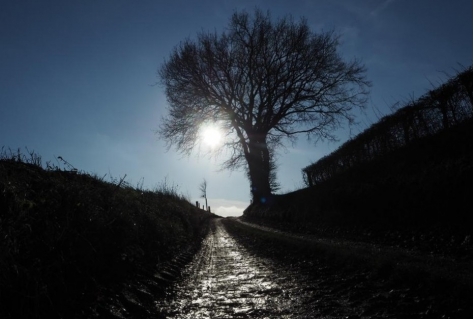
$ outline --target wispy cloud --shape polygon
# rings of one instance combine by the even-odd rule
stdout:
[[[385,0],[385,1],[377,6],[374,10],[370,12],[370,15],[375,17],[376,16],[377,16],[384,10],[392,3],[396,0]]]

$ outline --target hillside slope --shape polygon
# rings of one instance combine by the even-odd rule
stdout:
[[[216,216],[195,207],[172,192],[149,191],[132,188],[121,181],[117,183],[107,182],[88,174],[63,171],[58,169],[42,169],[38,155],[28,159],[19,154],[0,161],[0,318],[47,318],[72,317],[80,312],[80,318],[108,312],[104,307],[111,287],[117,287],[146,273],[151,277],[184,253],[192,254],[207,231],[208,220]],[[159,276],[160,281],[151,284],[156,287],[167,282]]]

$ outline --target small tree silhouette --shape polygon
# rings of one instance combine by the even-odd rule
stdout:
[[[205,199],[205,207],[206,211],[208,209],[207,198],[207,181],[204,179],[202,183],[200,184],[199,189],[201,192],[201,197]]]

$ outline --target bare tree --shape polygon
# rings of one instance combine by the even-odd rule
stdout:
[[[207,181],[204,179],[202,183],[200,184],[199,189],[201,192],[201,197],[205,199],[205,210],[209,209],[208,208],[207,199]]]
[[[346,122],[352,123],[354,119],[352,110],[365,107],[370,84],[366,79],[364,66],[357,60],[345,62],[337,52],[338,36],[332,32],[312,33],[305,19],[295,22],[290,15],[273,22],[269,13],[264,13],[256,9],[253,15],[244,12],[234,12],[228,27],[222,34],[200,32],[195,40],[187,38],[177,46],[159,70],[159,76],[165,88],[169,107],[169,115],[162,120],[158,133],[168,144],[168,148],[175,146],[177,150],[189,155],[199,142],[198,136],[200,127],[209,122],[218,123],[226,136],[222,148],[228,150],[229,156],[223,164],[223,168],[234,169],[245,167],[250,181],[254,202],[266,202],[275,182],[275,151],[287,141],[294,142],[299,133],[317,141],[321,139],[335,139],[334,131]]]

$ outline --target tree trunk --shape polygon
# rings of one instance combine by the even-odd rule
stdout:
[[[271,195],[270,178],[270,160],[269,151],[264,137],[259,139],[250,139],[249,144],[249,152],[247,158],[249,173],[249,177],[251,184],[251,190],[253,198],[253,203],[267,203],[269,200]]]

